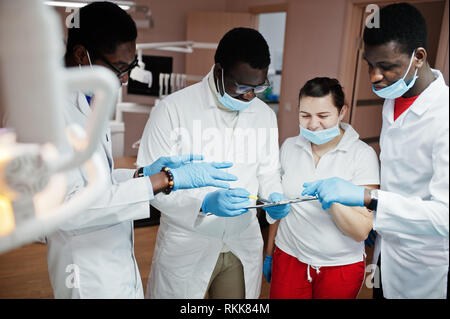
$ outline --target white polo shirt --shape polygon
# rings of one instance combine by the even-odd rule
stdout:
[[[289,198],[297,198],[303,189],[303,183],[333,177],[339,177],[358,185],[380,185],[378,158],[373,148],[360,140],[358,134],[349,124],[341,123],[341,127],[345,132],[337,147],[322,156],[316,168],[315,165],[310,142],[300,135],[286,140],[281,149],[282,183],[285,196]],[[304,263],[315,266],[335,266],[355,263],[363,260],[364,250],[364,241],[358,242],[343,234],[336,225],[329,212],[323,210],[318,200],[300,203],[292,204],[290,213],[281,220],[275,241],[277,247]]]

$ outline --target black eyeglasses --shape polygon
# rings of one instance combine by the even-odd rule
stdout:
[[[120,79],[124,74],[131,72],[131,70],[137,66],[138,64],[138,59],[136,54],[134,61],[129,64],[125,70],[121,70],[116,67],[108,61],[105,57],[101,56],[99,57],[100,59],[117,73],[117,77]]]

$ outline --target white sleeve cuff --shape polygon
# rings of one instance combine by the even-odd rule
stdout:
[[[268,211],[264,211],[265,213],[266,219],[269,224],[274,224],[277,220],[274,219],[270,217],[268,213],[266,212]]]

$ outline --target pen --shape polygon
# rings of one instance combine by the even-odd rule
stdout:
[[[270,204],[274,202],[267,200],[260,197],[258,198],[257,196],[249,195],[248,198],[256,200],[258,200],[263,203]],[[231,190],[234,188],[229,188],[229,190]]]
[[[248,197],[255,200],[258,200],[264,203],[272,203],[272,202],[262,198],[258,198],[257,196],[253,196],[252,195],[248,196]]]

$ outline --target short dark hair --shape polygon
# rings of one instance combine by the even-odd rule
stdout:
[[[385,44],[389,42],[394,41],[401,45],[399,46],[400,52],[411,55],[414,50],[419,47],[427,48],[427,28],[425,19],[418,9],[407,3],[397,3],[382,8],[379,12],[379,27],[368,28],[368,26],[365,27],[363,36],[364,42],[367,45],[373,46]]]
[[[337,79],[330,78],[326,77],[316,77],[306,82],[304,86],[301,89],[299,95],[299,101],[303,96],[314,97],[322,97],[326,96],[331,93],[334,105],[340,111],[345,103],[345,96],[342,87]]]
[[[269,66],[270,62],[270,54],[268,44],[262,35],[256,30],[249,28],[235,28],[226,33],[220,41],[215,54],[215,63],[220,63],[225,72],[234,67],[236,63],[241,62],[248,63],[252,68],[263,69]]]
[[[73,48],[77,45],[83,45],[89,52],[94,60],[98,54],[109,54],[114,53],[118,45],[124,43],[132,41],[137,38],[137,30],[136,25],[131,16],[117,5],[113,3],[104,1],[106,2],[93,2],[79,9],[79,11],[75,14],[79,14],[79,27],[73,27],[68,29],[68,36],[66,48],[66,55],[72,55]]]

